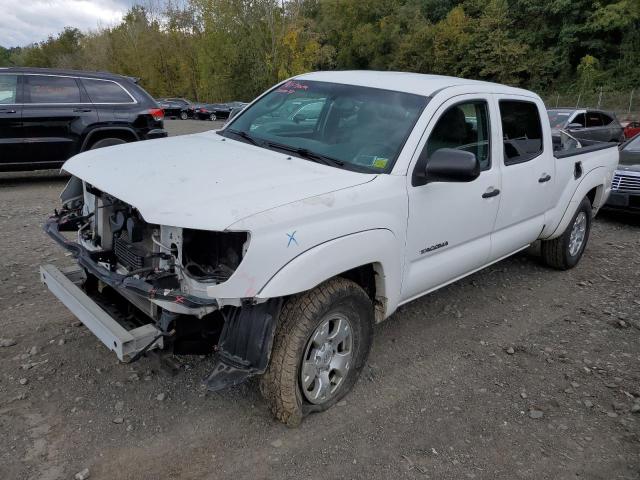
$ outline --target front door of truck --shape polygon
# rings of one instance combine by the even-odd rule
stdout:
[[[491,119],[495,114],[492,110],[490,97],[483,95],[461,95],[452,98],[440,106],[429,125],[417,152],[408,175],[408,193],[409,211],[405,276],[403,284],[402,301],[407,301],[447,283],[483,266],[487,261],[490,251],[490,239],[501,199],[501,179],[499,165],[499,151],[496,147],[499,139],[491,128]],[[446,182],[433,182],[414,187],[413,174],[425,156],[427,164],[433,152],[443,148],[458,149],[474,153],[480,162],[482,171],[475,181],[462,183]]]
[[[506,97],[496,96],[497,109],[499,113],[498,125],[501,129],[503,151],[501,155],[502,177],[501,203],[492,240],[491,259],[495,260],[508,255],[528,245],[536,240],[544,227],[546,211],[552,206],[555,163],[551,145],[551,139],[544,139],[541,119],[545,112],[543,102],[527,97]]]

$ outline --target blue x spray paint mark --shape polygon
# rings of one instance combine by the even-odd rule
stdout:
[[[287,235],[289,240],[288,241],[287,248],[294,242],[296,246],[298,243],[295,237],[295,235],[297,231],[293,231],[292,233],[288,233],[285,235]]]

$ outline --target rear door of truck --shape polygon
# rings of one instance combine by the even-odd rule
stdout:
[[[494,122],[500,131],[503,144],[501,163],[502,183],[500,206],[492,239],[491,258],[495,260],[510,254],[535,241],[544,227],[545,213],[553,203],[552,197],[555,169],[551,138],[544,138],[551,135],[544,105],[538,98],[514,95],[494,95],[494,110],[498,115],[498,121]]]

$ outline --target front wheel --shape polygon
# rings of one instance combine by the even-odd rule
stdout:
[[[566,270],[574,267],[578,263],[584,252],[588,241],[592,219],[592,208],[589,199],[585,197],[580,204],[571,221],[562,235],[554,239],[541,242],[541,251],[543,260],[547,265],[560,270]]]
[[[261,380],[261,391],[276,418],[289,426],[298,425],[307,414],[326,410],[336,403],[350,391],[364,366],[371,345],[374,314],[372,302],[363,289],[354,282],[343,278],[334,278],[303,294],[290,298],[282,308],[269,366]]]
[[[180,119],[182,120],[186,120],[188,119],[188,115],[186,111],[181,111],[180,115]]]
[[[216,121],[217,119],[217,118],[216,114],[212,113],[209,116],[209,120],[212,121]]]

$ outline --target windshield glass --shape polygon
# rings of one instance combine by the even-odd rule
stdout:
[[[381,173],[390,171],[406,140],[427,102],[427,97],[405,93],[358,86],[313,81],[297,80],[286,82],[264,96],[234,119],[220,134],[238,139],[244,139],[260,146],[340,167],[360,171]]]
[[[560,129],[566,126],[566,124],[573,112],[565,111],[547,111],[550,123],[551,129]]]

